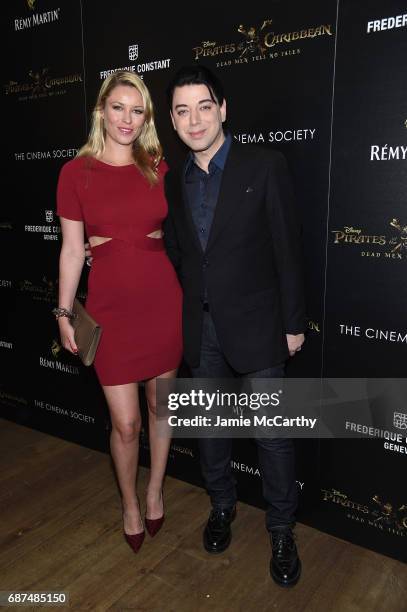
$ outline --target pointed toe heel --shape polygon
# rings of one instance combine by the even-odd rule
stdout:
[[[161,528],[164,522],[164,514],[163,516],[157,519],[149,519],[145,516],[145,526],[147,531],[151,537],[154,537],[158,532]]]
[[[126,534],[124,531],[124,535],[125,539],[134,552],[137,553],[140,549],[143,543],[145,536],[145,531],[135,534]]]

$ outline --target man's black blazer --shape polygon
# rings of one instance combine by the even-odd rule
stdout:
[[[164,239],[168,255],[177,271],[184,293],[183,310],[184,358],[191,367],[199,366],[203,313],[203,300],[204,274],[206,278],[207,297],[220,345],[230,365],[240,374],[263,369],[283,362],[289,357],[285,333],[302,333],[305,329],[305,318],[300,227],[294,204],[292,188],[284,156],[278,152],[254,146],[246,146],[233,142],[224,169],[216,209],[205,252],[202,250],[185,193],[183,169],[168,171],[164,181],[169,210],[164,226]]]

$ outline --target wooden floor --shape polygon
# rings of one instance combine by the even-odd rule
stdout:
[[[165,486],[166,524],[154,540],[147,536],[140,552],[136,556],[124,541],[121,531],[120,501],[109,456],[0,419],[0,590],[66,590],[69,594],[69,605],[57,609],[104,611],[187,612],[209,611],[224,612],[252,611],[311,612],[401,612],[407,610],[407,572],[403,564],[298,524],[296,529],[303,566],[302,581],[291,590],[281,589],[272,582],[268,569],[270,550],[262,511],[243,504],[239,505],[237,518],[233,525],[233,540],[229,549],[220,556],[207,555],[201,544],[202,529],[208,514],[208,499],[201,489],[168,477]],[[147,470],[140,469],[139,490],[142,499],[146,483]]]

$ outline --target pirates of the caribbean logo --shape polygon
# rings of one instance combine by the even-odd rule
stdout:
[[[239,57],[243,57],[247,54],[252,54],[258,51],[262,55],[264,55],[267,49],[264,43],[264,35],[263,31],[266,27],[272,23],[272,20],[264,20],[259,30],[260,34],[257,34],[257,28],[251,26],[246,29],[244,25],[239,25],[238,32],[242,34],[246,37],[246,41],[238,44],[237,49],[241,52]],[[260,36],[263,33],[262,39]]]
[[[396,238],[392,238],[389,243],[392,244],[396,243],[396,246],[392,249],[391,253],[399,251],[407,250],[407,225],[401,226],[399,220],[394,218],[390,223],[390,225],[398,230],[400,235]]]
[[[377,506],[377,509],[373,509],[371,513],[372,517],[374,517],[374,522],[390,528],[395,528],[400,530],[407,529],[407,505],[403,504],[398,508],[394,508],[390,502],[382,502],[378,495],[375,495],[372,499]]]
[[[346,494],[335,489],[321,489],[323,496],[323,501],[327,501],[342,507],[347,511],[348,518],[364,523],[376,528],[388,531],[397,535],[403,536],[407,536],[407,505],[403,504],[396,508],[390,501],[383,502],[377,494],[371,498],[373,505],[370,503],[369,505],[355,501]]]
[[[35,72],[32,70],[29,71],[29,75],[33,80],[32,92],[33,94],[46,92],[47,88],[45,81],[46,76],[49,68],[43,68],[41,71]]]
[[[403,226],[397,218],[393,218],[388,224],[397,231],[397,235],[377,234],[372,234],[365,232],[360,228],[356,228],[352,226],[344,226],[343,229],[330,231],[334,236],[333,244],[338,244],[357,245],[361,247],[361,256],[380,257],[382,254],[384,258],[403,260],[407,254],[407,225]]]
[[[249,25],[248,26],[241,24],[237,27],[237,32],[245,37],[244,41],[231,40],[228,42],[220,42],[213,40],[203,40],[199,46],[193,47],[194,57],[195,60],[205,57],[213,57],[219,59],[223,56],[227,56],[232,57],[236,63],[248,63],[250,58],[254,60],[258,58],[264,59],[268,56],[267,52],[279,46],[293,43],[297,44],[306,39],[312,39],[324,36],[332,36],[333,33],[331,24],[323,24],[294,31],[276,32],[270,27],[273,22],[273,19],[264,19],[260,26]],[[240,53],[237,57],[233,57],[236,53]]]

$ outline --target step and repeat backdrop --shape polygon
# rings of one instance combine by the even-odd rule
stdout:
[[[373,0],[357,5],[349,0],[268,0],[238,10],[209,1],[203,10],[175,5],[161,9],[124,0],[102,3],[91,0],[18,0],[3,7],[3,34],[7,41],[3,79],[3,202],[0,215],[1,259],[0,282],[0,414],[7,419],[108,453],[111,421],[93,369],[84,367],[62,349],[51,310],[57,302],[58,255],[62,241],[54,197],[60,166],[74,157],[87,136],[91,111],[102,80],[114,70],[129,69],[144,79],[154,98],[158,131],[170,166],[186,155],[171,126],[164,93],[169,79],[181,65],[201,62],[215,71],[224,83],[228,105],[227,128],[242,145],[253,143],[282,151],[289,162],[303,223],[308,319],[307,347],[288,364],[289,377],[407,377],[407,200],[407,10],[399,0]],[[386,439],[297,440],[300,521],[401,560],[407,536],[407,495],[405,481],[407,400],[398,420],[404,443],[392,444]],[[255,446],[248,440],[237,440],[234,448],[233,465],[242,501],[263,506]],[[201,485],[196,440],[173,439],[167,473],[196,484]],[[142,430],[142,461],[148,466],[148,432]],[[86,296],[86,269],[80,283],[79,295]]]

